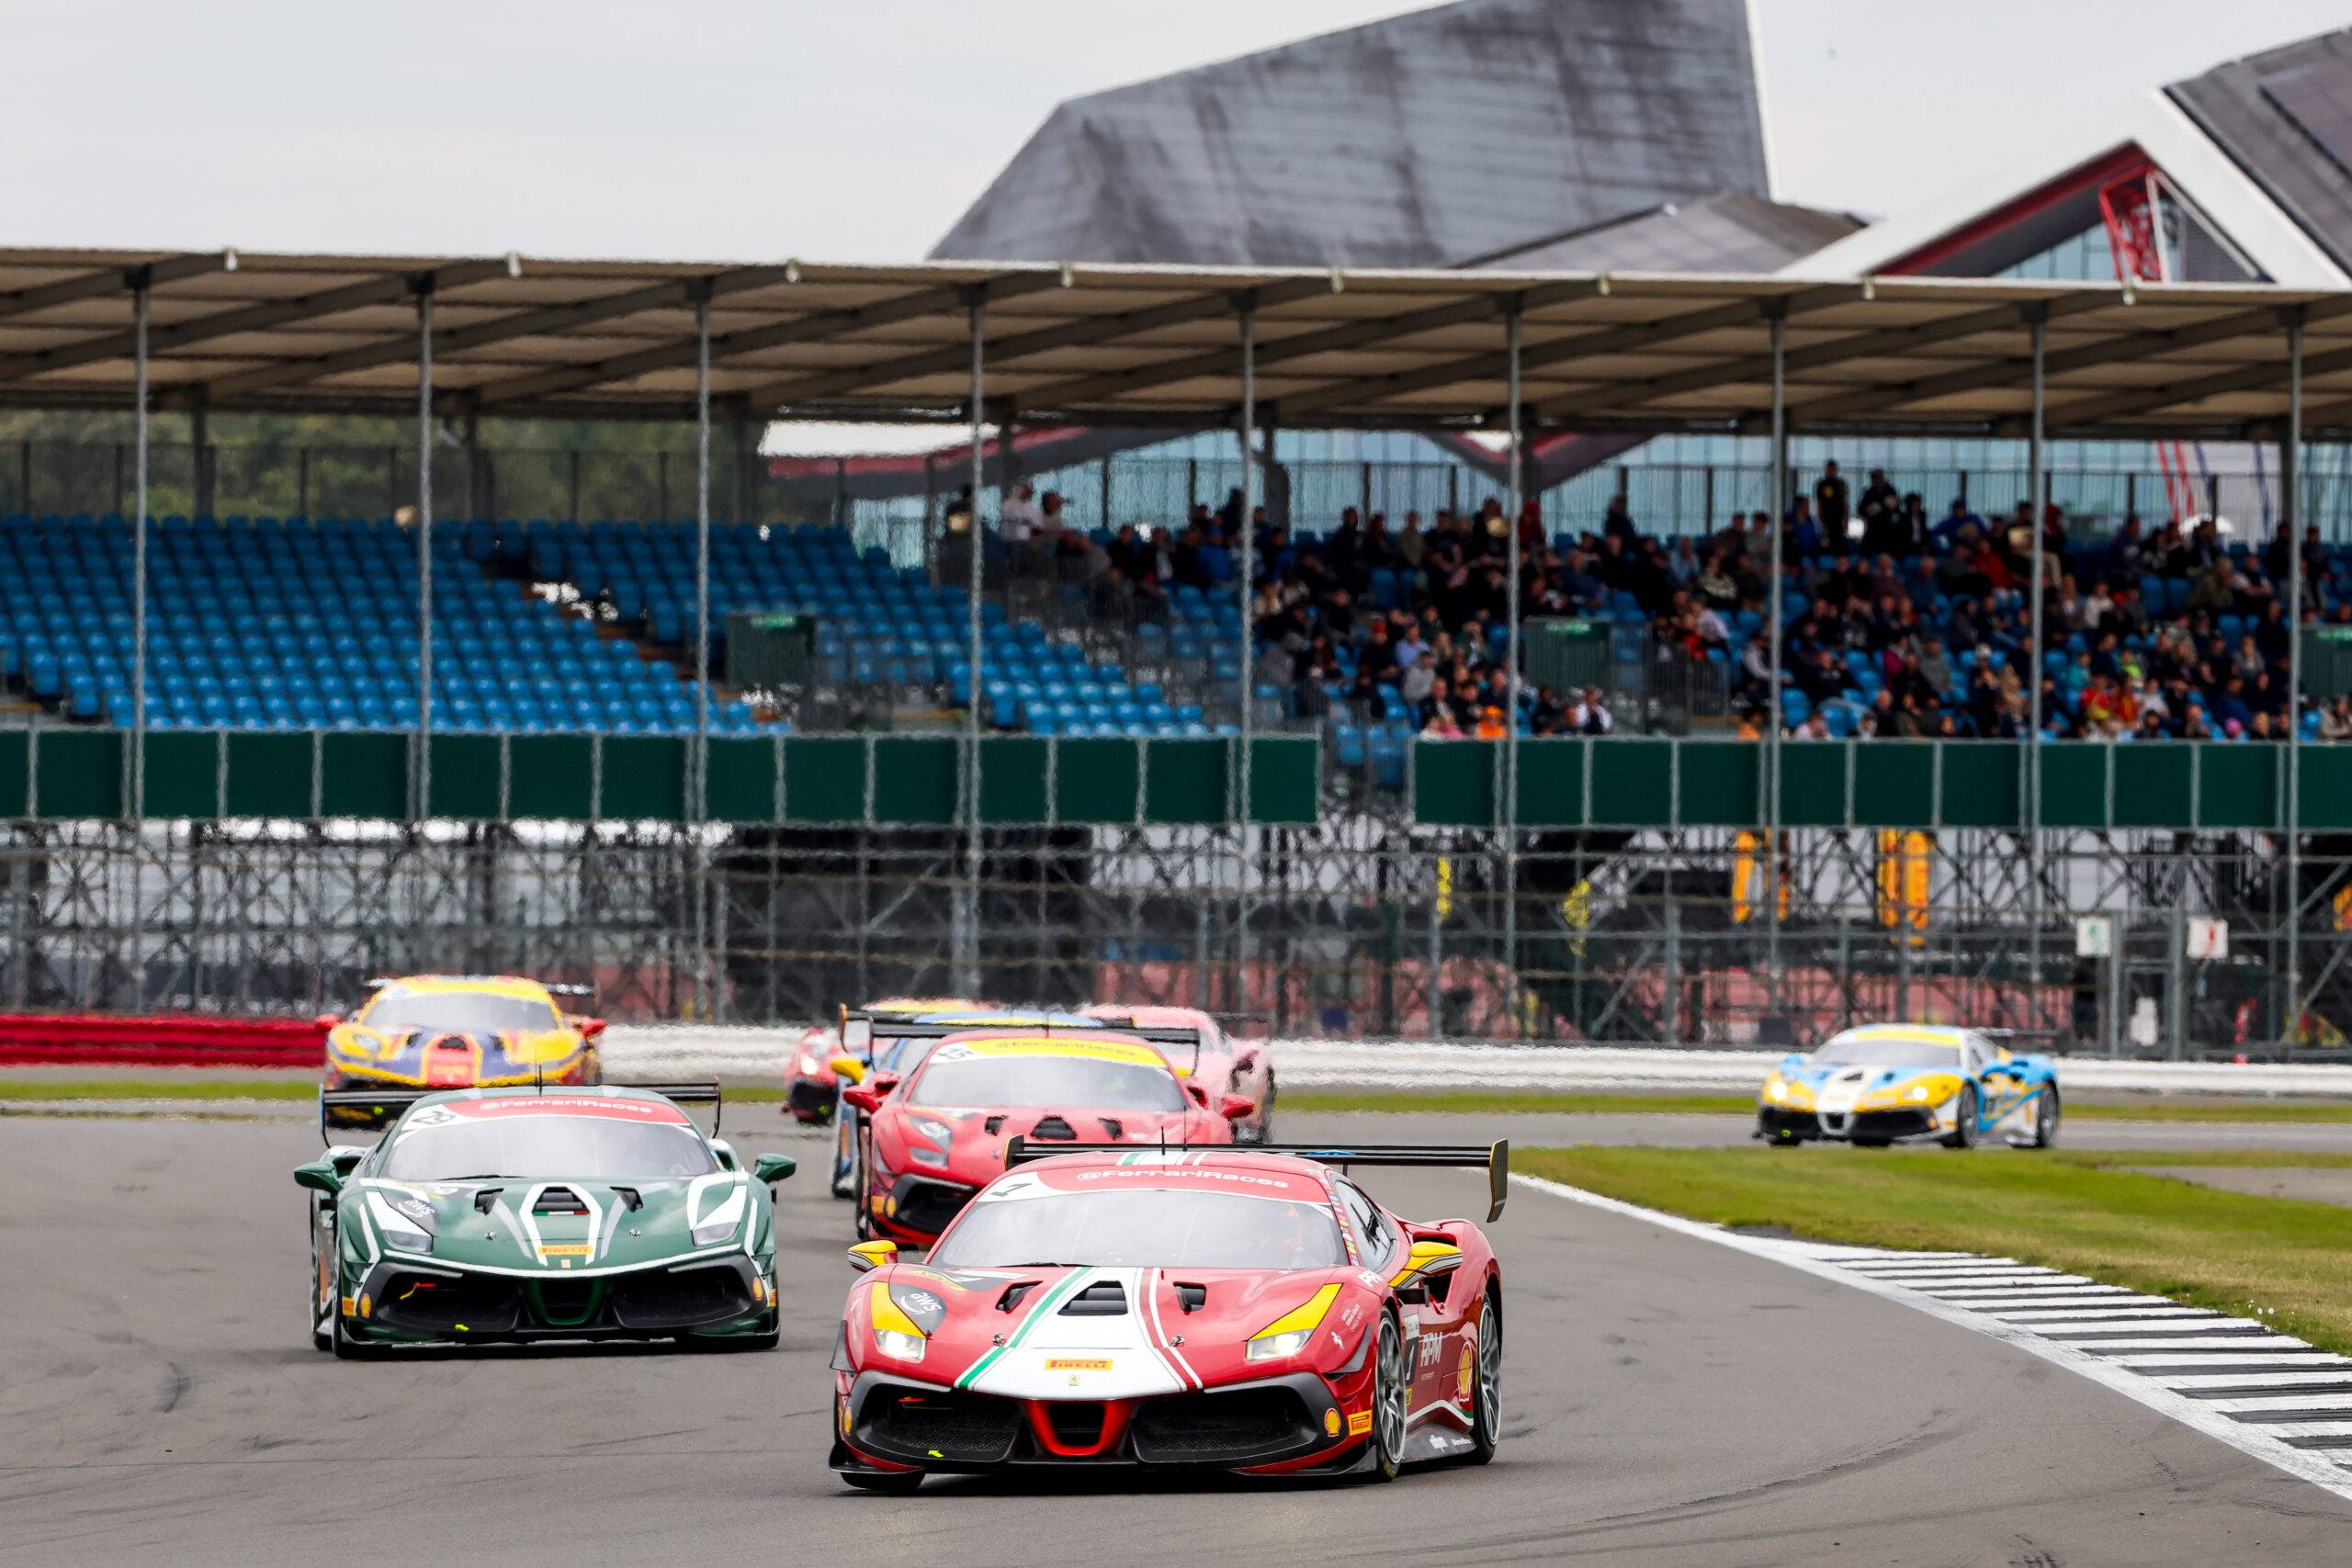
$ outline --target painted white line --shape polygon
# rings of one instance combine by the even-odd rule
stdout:
[[[1745,1235],[1530,1175],[1514,1173],[1510,1179],[1532,1190],[1761,1258],[1901,1303],[1955,1326],[1970,1329],[2075,1372],[2265,1463],[2310,1483],[2344,1500],[2352,1501],[2352,1472],[2318,1450],[2300,1450],[2282,1439],[2290,1436],[2335,1435],[2238,1423],[2207,1407],[2211,1402],[2188,1399],[2109,1359],[2093,1356],[1975,1311],[1935,1299],[1807,1254],[1804,1249],[1769,1238]],[[2352,1436],[2352,1422],[2329,1424]]]
[[[2201,1402],[2225,1414],[2244,1412],[2273,1412],[2286,1410],[2309,1410],[2324,1418],[2352,1420],[2352,1397],[2335,1393],[2298,1393],[2291,1389],[2282,1389],[2275,1393],[2225,1399],[2209,1399]]]
[[[2300,1386],[2324,1386],[2346,1381],[2352,1371],[2352,1362],[2344,1367],[2287,1372],[2251,1372],[2170,1376],[2164,1380],[2168,1386],[2182,1393],[2222,1388],[2272,1388],[2290,1389]]]

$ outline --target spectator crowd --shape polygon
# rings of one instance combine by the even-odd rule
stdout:
[[[1874,468],[1857,497],[1834,461],[1778,521],[1763,511],[1734,516],[1713,535],[1661,539],[1643,533],[1620,496],[1594,531],[1546,536],[1534,501],[1513,521],[1497,499],[1468,513],[1408,512],[1395,528],[1382,513],[1346,509],[1328,535],[1294,534],[1255,511],[1250,681],[1297,715],[1408,724],[1426,737],[1500,736],[1510,720],[1505,627],[1514,591],[1523,617],[1579,616],[1645,625],[1654,658],[1717,667],[1743,735],[1760,736],[1771,713],[1770,580],[1773,529],[1782,528],[1781,719],[1789,737],[2023,737],[2032,728],[2037,684],[2042,733],[2049,738],[2282,739],[2289,734],[2288,660],[2295,624],[2352,625],[2352,554],[2324,545],[2315,527],[2256,543],[2233,539],[2211,517],[2147,527],[2135,516],[2093,543],[2071,539],[2058,507],[1988,520],[1957,499],[1939,518]],[[1170,593],[1236,594],[1244,502],[1236,490],[1220,509],[1196,505],[1181,528],[1080,531],[1063,523],[1060,497],[1033,502],[1026,487],[1005,506],[1004,541],[1019,560],[1081,566],[1099,614],[1148,620],[1163,615]],[[1601,692],[1521,688],[1517,723],[1525,735],[1607,734],[1616,724]],[[2300,719],[2308,739],[2352,739],[2352,700],[2304,701]],[[2028,589],[2036,548],[2044,555],[2041,658],[2036,668]],[[2290,550],[2300,547],[2304,577],[2300,615],[2287,604]],[[1508,561],[1515,523],[1521,569],[1514,589]]]

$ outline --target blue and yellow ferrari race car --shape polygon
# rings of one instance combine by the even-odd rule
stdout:
[[[1790,1054],[1776,1066],[1760,1090],[1757,1136],[1777,1145],[1826,1139],[1875,1148],[1901,1142],[1939,1142],[1951,1148],[1970,1148],[1982,1138],[2000,1136],[2015,1146],[2045,1148],[2056,1142],[2062,1103],[2053,1059],[2048,1055],[2013,1051],[1999,1032],[1919,1024],[1881,1024],[1845,1031],[1808,1054]]]

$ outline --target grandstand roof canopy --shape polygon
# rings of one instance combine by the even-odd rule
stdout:
[[[1789,413],[1794,429],[2015,434],[2030,410],[2029,315],[2047,311],[2048,427],[2054,435],[2275,434],[2287,404],[2285,312],[2306,315],[2306,429],[2352,433],[2352,292],[2227,285],[2106,285],[1942,278],[1827,281],[1781,276],[1289,269],[969,263],[859,265],[0,250],[0,406],[129,408],[133,398],[131,277],[150,276],[152,386],[162,407],[406,414],[416,407],[419,289],[435,297],[434,386],[445,412],[567,417],[690,417],[694,406],[696,298],[710,299],[713,395],[725,413],[897,422],[968,417],[970,306],[985,304],[989,416],[1124,426],[1227,424],[1240,400],[1239,306],[1255,301],[1259,414],[1290,427],[1460,427],[1500,421],[1506,313],[1523,310],[1522,399],[1541,426],[1585,431],[1758,430],[1768,420],[1770,314],[1786,312]]]

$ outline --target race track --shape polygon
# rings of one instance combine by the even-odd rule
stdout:
[[[302,1325],[302,1211],[286,1171],[319,1145],[299,1122],[12,1118],[0,1124],[0,1563],[317,1563],[367,1551],[407,1562],[1329,1562],[1406,1553],[1428,1562],[1832,1561],[2110,1563],[2340,1561],[2352,1506],[2046,1362],[1891,1302],[1642,1223],[1520,1190],[1495,1234],[1508,1285],[1507,1440],[1491,1468],[1412,1472],[1392,1488],[1140,1481],[1123,1474],[934,1482],[912,1500],[849,1494],[823,1469],[833,1317],[847,1284],[844,1212],[811,1179],[781,1188],[782,1249],[806,1260],[786,1296],[802,1314],[776,1354],[693,1356],[639,1350],[469,1351],[344,1364],[311,1350]],[[1477,1181],[1462,1173],[1384,1173],[1375,1187],[1410,1211],[1471,1210]],[[815,1164],[821,1146],[755,1107],[729,1121],[739,1147],[787,1146]]]

